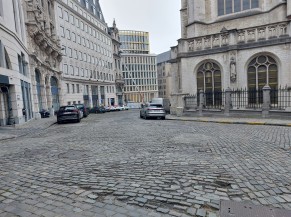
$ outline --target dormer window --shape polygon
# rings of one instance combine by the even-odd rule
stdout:
[[[259,7],[259,0],[218,0],[218,16],[220,16],[228,14],[235,13]]]

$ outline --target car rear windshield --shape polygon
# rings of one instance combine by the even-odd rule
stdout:
[[[84,108],[84,105],[80,104],[81,105],[75,105],[78,109],[83,108]]]
[[[60,107],[60,111],[66,111],[73,110],[76,108],[73,106],[67,106],[65,107]]]
[[[160,104],[150,104],[149,107],[154,108],[162,108],[164,107]]]

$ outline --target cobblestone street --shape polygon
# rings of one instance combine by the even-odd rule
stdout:
[[[267,205],[291,210],[291,128],[278,126],[262,126],[191,122],[170,120],[140,120],[138,111],[123,111],[103,114],[93,114],[79,123],[53,125],[43,130],[13,139],[0,141],[0,216],[49,216],[112,216],[116,217],[129,216],[206,216],[213,217],[218,216],[220,200],[249,201],[255,204]]]

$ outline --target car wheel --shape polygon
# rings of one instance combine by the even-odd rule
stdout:
[[[78,123],[80,123],[81,120],[80,117],[78,117],[77,122]]]
[[[145,113],[144,118],[146,120],[148,118]]]
[[[143,118],[141,112],[140,114],[140,118]]]
[[[165,120],[165,117],[161,117],[162,120]]]
[[[61,121],[57,120],[57,123],[59,124],[63,123]]]

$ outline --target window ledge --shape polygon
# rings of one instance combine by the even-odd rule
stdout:
[[[229,14],[218,16],[218,19],[217,17],[216,22],[218,22],[230,20],[237,19],[250,16],[260,14],[264,12],[259,8],[254,8],[256,9],[251,9],[239,12]]]

